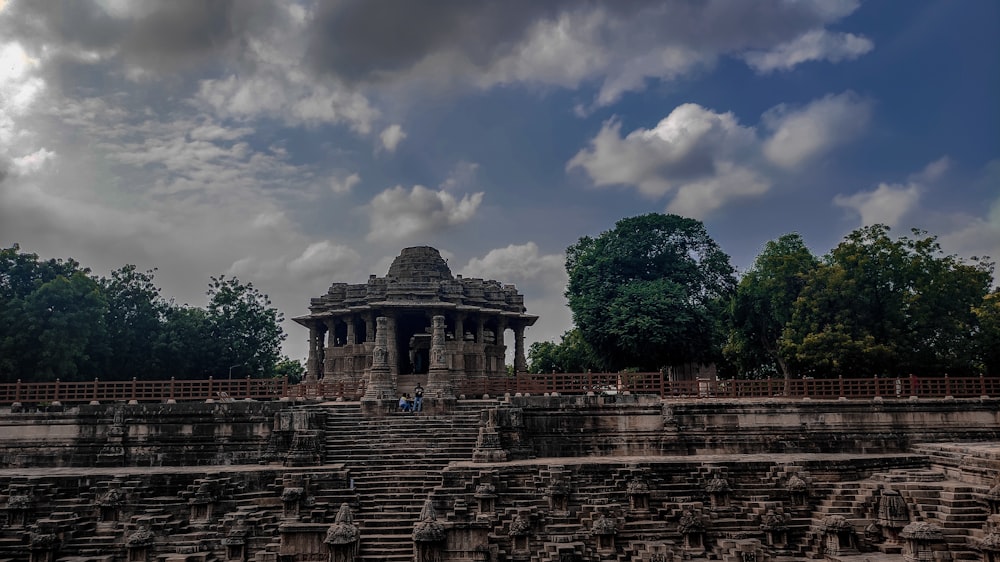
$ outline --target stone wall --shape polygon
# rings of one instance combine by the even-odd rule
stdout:
[[[775,453],[874,453],[907,451],[913,443],[941,441],[984,441],[1000,439],[1000,399],[939,399],[866,401],[826,400],[770,400],[761,402],[717,400],[662,402],[656,397],[619,395],[566,397],[548,396],[512,397],[499,406],[496,418],[501,442],[510,459],[577,456],[726,454]]]
[[[180,466],[254,464],[261,461],[267,452],[276,413],[289,408],[289,403],[236,401],[232,402],[162,404],[116,404],[86,405],[54,411],[35,410],[20,412],[4,410],[0,414],[0,468],[20,467],[107,466]]]

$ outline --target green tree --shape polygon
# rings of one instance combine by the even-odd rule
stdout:
[[[98,287],[88,276],[89,270],[84,269],[74,260],[40,260],[36,254],[23,252],[17,244],[0,250],[0,380],[9,382],[19,379],[28,381],[51,380],[58,377],[67,380],[78,378],[93,366],[88,351],[103,338],[103,315],[106,305]]]
[[[730,298],[734,285],[734,271],[727,256],[710,237],[700,221],[674,215],[648,214],[617,221],[615,228],[594,238],[584,237],[568,248],[566,266],[569,277],[567,295],[575,323],[584,339],[611,370],[629,367],[652,369],[695,361],[711,361],[718,357],[721,343],[723,303]]]
[[[574,373],[585,372],[589,370],[602,370],[602,365],[592,349],[583,339],[579,330],[574,328],[564,333],[561,337],[560,343],[546,342],[534,342],[529,346],[528,355],[528,372],[533,373],[544,373],[551,372]]]
[[[1000,376],[1000,288],[985,296],[983,302],[972,310],[977,320],[977,327],[974,337],[974,353],[987,374],[991,376]]]
[[[101,376],[109,378],[162,378],[171,376],[169,371],[175,364],[175,360],[168,359],[163,363],[156,361],[155,346],[166,323],[165,317],[167,306],[153,280],[155,269],[140,273],[134,265],[126,265],[110,273],[111,277],[98,279],[108,304],[106,317],[107,337]]]
[[[275,366],[275,377],[281,378],[288,377],[289,383],[296,384],[300,382],[305,375],[306,371],[305,367],[300,360],[291,359],[286,356],[282,356]]]
[[[260,292],[251,283],[241,284],[237,278],[211,277],[208,294],[210,299],[207,311],[213,340],[219,343],[219,355],[216,359],[214,373],[218,376],[226,375],[230,366],[241,365],[245,372],[258,376],[272,376],[280,354],[280,345],[286,336],[280,326],[283,316],[271,303],[267,295]]]
[[[819,264],[818,259],[808,250],[799,234],[784,235],[766,244],[764,249],[740,281],[731,303],[732,326],[724,352],[742,375],[751,378],[760,378],[778,374],[788,379],[792,374],[779,351],[779,342],[783,329],[791,318],[794,304],[804,286],[807,276],[814,271]]]
[[[867,376],[873,374],[908,375],[970,374],[975,370],[973,333],[976,325],[975,307],[982,302],[992,278],[992,264],[985,261],[964,262],[953,256],[943,255],[935,237],[914,230],[914,238],[890,239],[888,226],[876,225],[859,229],[849,234],[809,276],[782,335],[780,347],[791,368],[801,373],[819,376]]]
[[[149,378],[163,378],[174,377],[179,379],[206,378],[220,373],[220,366],[225,360],[220,361],[221,347],[219,342],[214,338],[212,322],[204,309],[195,307],[171,305],[164,310],[164,323],[154,343],[154,364],[160,368],[159,372],[147,374]]]

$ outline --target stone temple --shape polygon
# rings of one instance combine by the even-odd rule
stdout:
[[[372,382],[369,377],[373,364],[379,318],[384,318],[386,379],[379,382],[377,398],[388,398],[419,383],[444,396],[453,395],[455,387],[475,387],[478,383],[506,375],[504,333],[513,331],[515,371],[524,372],[525,366],[524,329],[534,324],[538,317],[526,313],[524,298],[513,286],[494,281],[453,275],[446,261],[435,248],[421,246],[404,249],[392,263],[385,278],[373,275],[363,284],[333,283],[325,295],[311,299],[308,315],[293,319],[310,330],[307,376],[353,389]],[[435,317],[441,318],[442,348],[439,356],[432,358]],[[436,359],[439,364],[439,372],[431,373]]]

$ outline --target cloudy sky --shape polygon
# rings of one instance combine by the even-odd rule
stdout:
[[[72,257],[102,274],[125,264],[156,269],[163,295],[201,307],[210,275],[228,274],[261,287],[288,318],[306,313],[309,297],[323,294],[332,281],[356,283],[386,272],[393,257],[405,246],[433,245],[447,257],[454,272],[516,284],[540,322],[528,332],[530,341],[556,339],[572,322],[564,300],[564,251],[582,236],[604,232],[625,216],[666,211],[701,219],[738,268],[747,268],[767,240],[799,231],[816,254],[824,254],[848,232],[865,224],[886,223],[899,235],[916,226],[938,235],[949,254],[1000,256],[1000,3],[993,0],[936,1],[768,0],[644,1],[408,0],[272,1],[0,0],[0,244],[51,257]],[[305,357],[307,333],[289,322],[286,350],[293,358]]]

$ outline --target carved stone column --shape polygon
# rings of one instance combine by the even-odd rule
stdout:
[[[515,335],[515,350],[514,363],[515,373],[525,373],[527,369],[524,346],[524,341],[525,327],[521,324],[517,324],[514,329]]]
[[[318,343],[319,335],[317,327],[313,326],[309,330],[309,349],[307,363],[307,377],[318,378],[321,373],[322,367],[319,363]]]
[[[437,315],[432,318],[432,340],[430,354],[430,367],[428,373],[426,395],[437,398],[454,398],[454,392],[447,360],[445,348],[445,316]]]
[[[380,316],[377,320],[377,326],[375,336],[375,346],[373,352],[373,362],[370,372],[370,378],[361,401],[373,401],[385,399],[393,399],[395,395],[395,389],[392,384],[391,374],[388,362],[387,335],[388,318]]]
[[[356,343],[355,326],[354,317],[348,317],[347,320],[346,345],[353,345]]]

